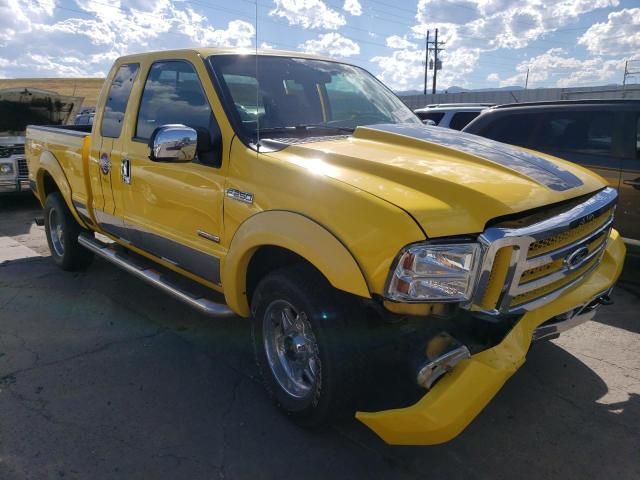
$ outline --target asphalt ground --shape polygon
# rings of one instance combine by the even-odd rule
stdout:
[[[474,422],[456,439],[444,445],[425,447],[389,447],[354,419],[314,433],[300,429],[273,408],[256,376],[246,319],[210,320],[99,259],[85,272],[71,274],[57,269],[49,257],[43,230],[31,221],[39,211],[37,203],[29,197],[0,198],[0,479],[279,479],[283,478],[330,479],[627,479],[640,479],[640,346],[639,283],[634,257],[614,295],[615,304],[601,309],[595,320],[574,329],[556,340],[533,345],[526,362]]]

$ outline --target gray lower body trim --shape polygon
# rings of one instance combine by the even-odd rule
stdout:
[[[121,239],[155,256],[171,263],[184,270],[216,284],[220,284],[220,259],[214,256],[192,248],[151,232],[138,226],[127,224],[120,218],[96,209],[95,214],[99,224],[104,231]]]

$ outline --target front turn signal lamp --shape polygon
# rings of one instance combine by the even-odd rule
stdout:
[[[387,290],[386,295],[388,299],[401,302],[462,302],[470,300],[472,295],[479,264],[481,249],[478,243],[456,243],[454,244],[417,244],[407,247],[400,255],[387,283]]]

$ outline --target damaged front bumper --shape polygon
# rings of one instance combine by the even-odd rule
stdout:
[[[577,286],[558,298],[538,309],[525,314],[499,344],[465,359],[460,359],[452,369],[446,374],[416,403],[410,407],[374,412],[357,412],[355,417],[373,430],[387,443],[403,445],[429,445],[442,443],[452,439],[462,432],[490,401],[514,372],[523,364],[532,340],[550,337],[571,326],[592,317],[595,312],[591,307],[594,301],[606,294],[611,289],[621,272],[625,254],[624,244],[617,231],[612,230],[601,264]],[[560,316],[561,321],[548,321]]]

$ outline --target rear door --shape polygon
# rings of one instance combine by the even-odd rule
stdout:
[[[627,120],[626,124],[628,133],[625,144],[629,147],[627,150],[628,154],[622,159],[620,194],[617,217],[621,223],[620,228],[621,234],[626,237],[636,240],[640,240],[640,112],[627,112]]]
[[[128,240],[123,227],[122,197],[114,193],[120,178],[121,153],[124,134],[124,120],[128,102],[139,68],[138,64],[133,63],[119,66],[112,80],[99,124],[94,127],[89,166],[89,173],[92,190],[94,213],[101,228],[106,232],[124,239]]]
[[[623,119],[620,112],[610,110],[578,109],[557,110],[547,113],[538,127],[530,143],[531,148],[577,163],[594,171],[606,179],[610,186],[619,188],[621,161],[623,154],[619,147],[623,134]]]

